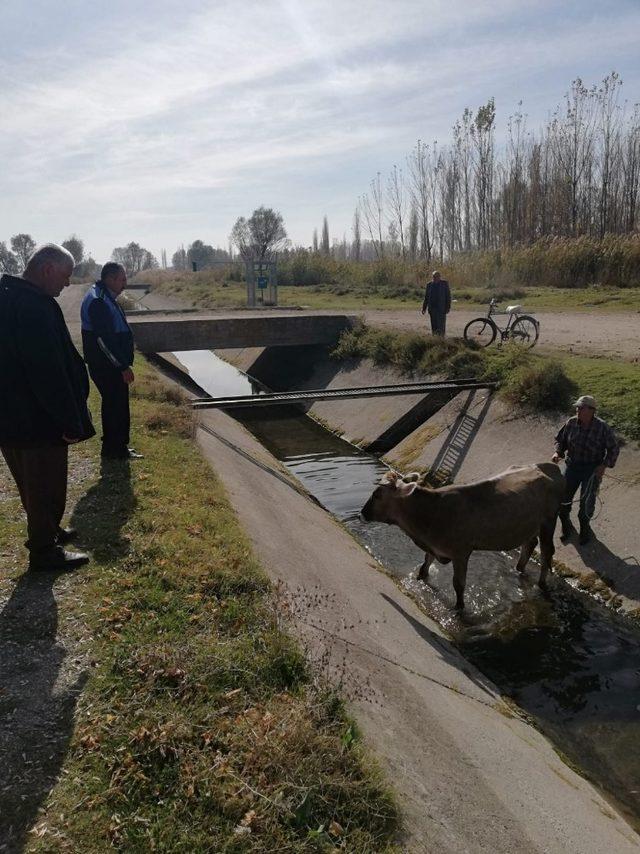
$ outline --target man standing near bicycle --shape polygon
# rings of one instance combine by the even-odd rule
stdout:
[[[596,401],[591,395],[582,395],[576,402],[576,415],[567,420],[556,436],[555,443],[555,452],[551,460],[557,463],[566,456],[566,466],[565,470],[566,490],[559,516],[562,527],[562,541],[568,539],[572,531],[570,514],[573,498],[580,485],[580,501],[578,517],[580,524],[579,543],[584,544],[588,543],[592,536],[590,521],[594,513],[596,496],[606,467],[613,468],[617,460],[619,452],[619,444],[613,431],[606,422],[596,416]]]
[[[451,307],[451,296],[448,282],[442,278],[439,271],[432,272],[432,281],[427,284],[422,309],[422,315],[428,310],[430,318],[432,334],[444,336],[446,331],[446,316],[449,312]]]

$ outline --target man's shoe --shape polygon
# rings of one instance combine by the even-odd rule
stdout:
[[[587,544],[592,538],[593,534],[589,524],[582,521],[580,527],[579,540],[579,544],[583,545]]]
[[[133,448],[126,448],[116,451],[102,451],[101,458],[122,460],[137,459],[142,459],[143,455],[135,451]]]
[[[30,557],[29,566],[30,571],[65,571],[72,570],[89,562],[90,558],[87,554],[79,552],[73,552],[67,551],[58,545],[46,551],[38,553],[32,553]]]
[[[76,538],[78,533],[76,529],[70,527],[66,528],[59,527],[57,535],[57,544],[62,546],[72,541]]]

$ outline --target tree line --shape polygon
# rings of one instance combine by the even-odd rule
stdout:
[[[377,173],[359,199],[353,217],[350,239],[330,240],[326,215],[320,233],[314,229],[310,251],[341,260],[375,260],[396,257],[412,260],[452,257],[456,253],[477,250],[508,249],[550,239],[586,237],[601,241],[606,235],[625,235],[637,232],[640,222],[640,105],[623,101],[623,82],[614,71],[599,84],[588,88],[580,78],[573,81],[562,102],[538,131],[531,130],[520,105],[507,122],[506,142],[499,150],[496,144],[496,108],[493,98],[474,111],[467,107],[453,126],[449,143],[418,141],[401,166],[395,164],[387,176]]]
[[[640,178],[640,104],[630,105],[622,100],[622,79],[613,71],[599,85],[587,88],[581,79],[574,80],[564,99],[538,131],[530,130],[521,107],[508,119],[505,145],[498,151],[496,144],[496,110],[493,98],[474,112],[467,107],[452,129],[452,140],[447,144],[417,142],[402,167],[395,165],[384,180],[379,172],[359,200],[353,221],[350,257],[360,259],[364,235],[377,259],[387,255],[426,259],[451,257],[455,252],[507,248],[534,243],[543,238],[574,238],[585,236],[601,240],[607,234],[630,234],[638,229]],[[323,229],[322,248],[326,251],[328,239]]]
[[[10,238],[8,246],[6,241],[0,241],[0,272],[18,275],[25,269],[30,256],[38,244],[29,233],[19,233]],[[73,257],[75,262],[74,275],[93,275],[94,271],[100,268],[91,256],[86,256],[84,242],[74,233],[60,244],[69,251]]]

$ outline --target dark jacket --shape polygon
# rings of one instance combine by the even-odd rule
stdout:
[[[134,360],[134,347],[133,336],[122,308],[103,282],[99,281],[92,286],[83,299],[81,311],[83,350],[86,362],[91,369],[123,371],[131,366]]]
[[[428,310],[430,314],[444,314],[449,313],[451,306],[451,296],[448,281],[441,279],[438,281],[432,281],[427,284],[423,304],[423,311]]]
[[[63,443],[63,435],[77,439],[88,439],[95,434],[87,404],[89,384],[86,368],[72,341],[61,310],[56,300],[21,278],[4,274],[0,280],[0,445],[8,447],[23,447]]]

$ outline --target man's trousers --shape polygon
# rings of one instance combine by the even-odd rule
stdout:
[[[89,373],[101,396],[101,416],[103,432],[102,441],[102,456],[115,456],[122,455],[127,449],[129,444],[130,426],[129,389],[123,378],[120,370],[101,366],[97,367],[89,364]]]
[[[429,311],[429,315],[431,323],[431,328],[432,334],[445,336],[446,330],[446,312],[433,312]]]
[[[61,521],[65,510],[67,486],[68,458],[68,445],[51,445],[32,448],[0,448],[2,454],[15,481],[27,516],[28,538],[26,545],[32,555],[47,551],[55,546]]]
[[[599,485],[594,473],[599,463],[574,463],[568,460],[565,470],[565,478],[566,486],[565,495],[560,510],[560,516],[568,517],[571,510],[572,500],[580,486],[580,501],[578,517],[582,523],[588,523],[593,516],[595,509],[596,497]]]

